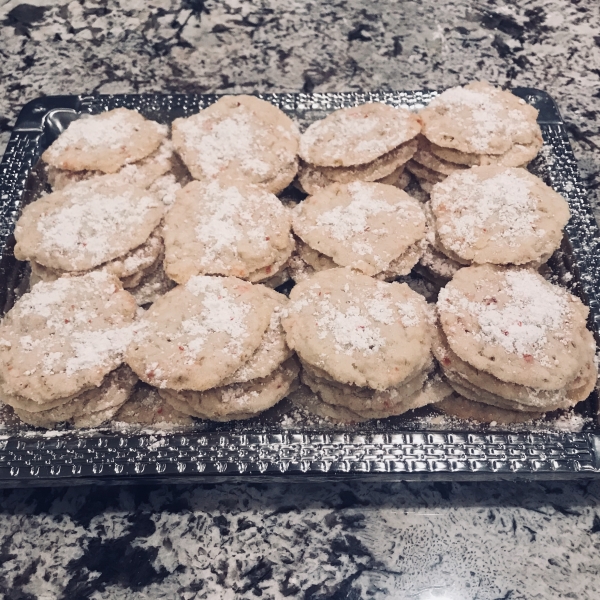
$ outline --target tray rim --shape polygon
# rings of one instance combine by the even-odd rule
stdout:
[[[452,468],[452,454],[445,453],[446,467],[433,468],[428,462],[415,460],[410,470],[390,468],[390,459],[377,455],[366,461],[364,469],[350,470],[337,450],[333,455],[341,460],[316,459],[307,468],[305,460],[288,461],[288,466],[282,470],[280,454],[265,467],[248,468],[238,456],[223,458],[221,448],[232,445],[231,438],[238,438],[240,433],[220,432],[153,431],[149,434],[132,431],[131,435],[100,429],[83,434],[73,431],[43,433],[29,432],[0,436],[0,487],[59,485],[81,483],[181,482],[188,479],[197,482],[237,479],[266,479],[305,480],[343,477],[400,480],[418,479],[422,480],[529,479],[546,479],[600,476],[600,426],[593,430],[580,433],[532,433],[451,431],[401,430],[369,432],[362,437],[376,439],[382,436],[391,436],[387,442],[378,442],[381,447],[408,446],[391,440],[397,435],[412,439],[421,435],[438,441],[425,444],[422,439],[408,443],[417,451],[429,450],[431,445],[451,451],[453,446],[473,450],[464,440],[457,442],[458,437],[478,439],[472,443],[486,457],[492,456],[499,449],[515,446],[527,452],[540,452],[557,447],[574,456],[567,465],[538,464],[530,458],[506,471],[501,466],[479,470],[467,461]],[[12,200],[2,190],[12,144],[26,138],[39,138],[44,134],[46,120],[55,111],[78,113],[88,112],[95,103],[112,100],[170,97],[209,102],[227,94],[170,94],[158,93],[108,95],[92,94],[45,96],[30,101],[21,109],[0,165],[0,214],[4,215]],[[149,471],[130,469],[131,459],[120,457],[114,443],[131,450],[125,440],[137,440],[136,444],[147,438],[180,445],[182,439],[206,438],[211,449],[211,468],[191,473],[183,464],[197,462],[197,445],[187,442],[187,450],[181,448],[179,460],[173,462],[172,457],[153,455],[147,464],[154,465]],[[361,433],[323,430],[312,431],[308,428],[270,431],[273,425],[260,434],[265,439],[255,443],[264,454],[281,451],[281,441],[269,441],[268,436],[302,436],[301,440],[295,439],[296,458],[313,450],[315,443],[311,436],[322,437],[321,446],[330,446],[329,438],[346,438],[337,444],[346,447],[364,448],[365,439],[355,443],[349,439]],[[91,469],[77,470],[75,462],[71,471],[49,464],[27,474],[17,465],[20,452],[42,451],[64,460],[75,444],[89,450],[93,446],[97,460],[90,463]],[[550,95],[534,88],[513,88],[513,92],[529,101],[535,101],[540,111],[539,123],[557,129],[564,139],[565,147],[575,162],[574,176],[578,184],[582,183],[559,109]],[[409,93],[431,98],[440,92],[433,90],[314,93],[278,93],[256,94],[264,99],[285,98],[298,102],[357,95],[368,99]],[[596,335],[600,330],[600,286],[593,280],[584,291],[593,314],[593,323]],[[593,238],[600,241],[600,234],[586,195],[582,206],[590,209]],[[567,229],[569,240],[577,239],[581,232]],[[6,236],[0,232],[2,254]],[[26,166],[28,173],[34,164],[31,160]],[[511,438],[519,438],[512,445]]]

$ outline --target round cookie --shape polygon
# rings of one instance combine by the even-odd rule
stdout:
[[[40,427],[50,428],[59,422],[72,421],[75,425],[84,427],[87,421],[86,417],[94,416],[94,423],[99,424],[112,417],[128,399],[137,381],[137,377],[126,365],[122,365],[107,375],[100,386],[85,391],[68,402],[52,409],[33,412],[26,411],[14,405],[14,410],[21,420],[28,424]]]
[[[172,137],[174,146],[194,178],[203,181],[219,179],[226,184],[236,182],[258,184],[275,193],[282,191],[294,178],[297,171],[297,157],[299,134],[297,127],[282,111],[271,104],[253,96],[223,96],[209,107],[190,117],[177,119],[172,123]]]
[[[447,176],[457,171],[464,170],[466,166],[447,161],[435,155],[431,150],[431,143],[424,137],[420,135],[418,142],[418,148],[412,158],[412,163],[417,163],[430,170]]]
[[[281,324],[281,319],[286,310],[289,301],[287,297],[273,290],[265,290],[267,296],[273,299],[275,303],[268,327],[263,336],[260,344],[252,356],[232,375],[224,380],[220,385],[227,385],[235,383],[242,383],[267,376],[292,355],[292,351],[288,348],[285,338],[285,333]]]
[[[299,156],[307,163],[322,167],[347,167],[369,163],[414,138],[420,131],[421,125],[416,115],[407,110],[375,102],[334,111],[325,118],[310,125],[300,138]]]
[[[168,134],[168,127],[146,119],[136,111],[123,108],[119,108],[111,111],[91,116],[82,115],[79,119],[73,122],[43,154],[42,158],[47,164],[60,169],[72,171],[100,171],[106,173],[116,173],[123,165],[141,160],[156,151]]]
[[[0,388],[3,394],[20,396],[42,404],[71,396],[90,388],[100,386],[105,376],[122,363],[124,351],[131,339],[134,316],[137,308],[133,297],[123,290],[118,279],[106,273],[93,272],[80,277],[62,278],[50,283],[41,282],[35,285],[30,292],[21,297],[0,324]]]
[[[181,190],[174,205],[165,217],[164,237],[165,245],[165,270],[168,276],[179,283],[185,283],[191,276],[208,274],[235,276],[248,279],[255,272],[269,266],[275,271],[287,261],[293,249],[293,242],[290,238],[291,212],[272,194],[257,186],[239,184],[223,187],[217,182],[205,183],[193,181]],[[264,272],[264,280],[273,274]]]
[[[477,369],[491,374],[500,380],[546,390],[557,390],[563,388],[576,378],[589,353],[589,340],[584,334],[588,310],[579,299],[558,286],[551,284],[536,272],[525,269],[509,269],[488,265],[461,268],[439,294],[437,306],[441,324],[449,346],[460,358]]]
[[[473,168],[452,175],[434,187],[431,194],[431,207],[436,233],[443,248],[455,254],[458,259],[476,263],[511,264],[519,265],[539,260],[544,256],[550,256],[560,245],[570,214],[568,204],[561,196],[535,176],[524,169],[487,166]]]
[[[156,389],[141,383],[126,403],[122,405],[114,417],[114,422],[119,424],[123,423],[141,426],[163,428],[184,426],[191,426],[194,422],[190,416],[176,410],[162,398]]]
[[[272,296],[272,291],[260,285],[254,285],[236,278],[195,276],[184,285],[180,285],[156,300],[138,322],[136,335],[126,352],[126,361],[142,380],[156,387],[202,391],[220,385],[222,381],[235,373],[252,355],[258,348],[269,325],[272,313],[278,303]]]
[[[505,153],[515,144],[526,145],[534,143],[541,135],[537,119],[538,111],[521,99],[511,93],[492,86],[485,82],[475,82],[462,87],[451,88],[434,98],[427,107],[420,111],[419,116],[422,121],[422,133],[430,141],[438,146],[455,149],[464,153],[499,155]]]
[[[295,210],[293,221],[293,232],[312,248],[331,258],[338,265],[352,267],[368,275],[374,275],[387,269],[392,261],[425,236],[425,217],[419,203],[404,192],[392,186],[376,183],[353,182],[349,184],[334,184],[305,200]]]
[[[301,162],[298,174],[298,180],[304,191],[309,194],[313,194],[333,183],[349,183],[353,181],[363,181],[367,182],[376,181],[389,176],[403,166],[414,154],[417,148],[417,140],[410,140],[369,163],[347,167],[321,167]]]
[[[481,403],[471,401],[455,393],[452,397],[447,398],[436,404],[435,408],[448,415],[464,420],[472,420],[484,423],[511,424],[524,423],[541,419],[545,415],[542,413],[529,413],[509,410],[496,407]]]
[[[166,401],[179,411],[198,417],[218,421],[240,420],[251,418],[257,414],[270,408],[286,396],[297,380],[299,367],[295,359],[290,358],[266,377],[219,387],[200,392],[186,390],[176,391],[169,389],[160,389],[159,392]]]
[[[490,155],[484,154],[464,153],[454,149],[441,147],[434,144],[430,144],[431,153],[440,159],[448,163],[465,166],[478,166],[493,165],[509,167],[524,167],[532,160],[536,157],[543,144],[543,140],[541,132],[537,133],[533,142],[529,144],[515,144],[508,150],[501,154]]]
[[[431,325],[429,309],[424,298],[410,289],[406,284],[384,283],[347,269],[333,269],[314,274],[311,278],[297,284],[291,291],[288,315],[282,319],[288,346],[296,351],[303,361],[325,371],[336,381],[381,390],[399,385],[424,369],[431,359]]]
[[[132,186],[124,185],[112,176],[103,176],[73,184],[64,189],[41,198],[25,207],[15,227],[15,257],[20,260],[31,260],[51,269],[66,271],[86,271],[124,255],[145,243],[161,221],[164,213],[164,205],[150,193]]]

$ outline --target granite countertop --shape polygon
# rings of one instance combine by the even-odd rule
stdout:
[[[401,484],[332,483],[297,486],[278,484],[131,487],[4,491],[0,508],[0,591],[6,599],[283,598],[314,599],[403,598],[419,600],[590,599],[600,596],[600,482],[579,481],[570,483]],[[97,1],[33,0],[0,2],[0,151],[6,143],[20,106],[37,96],[60,93],[169,91],[190,92],[318,91],[441,88],[482,78],[499,85],[539,87],[555,97],[567,122],[573,145],[593,201],[600,182],[600,20],[596,3],[582,0],[447,1],[333,0],[329,2],[161,0]]]

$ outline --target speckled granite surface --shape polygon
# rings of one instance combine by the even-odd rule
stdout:
[[[68,598],[293,598],[314,599],[403,598],[420,600],[595,599],[600,595],[600,482],[536,484],[328,484],[304,486],[263,485],[195,487],[86,488],[3,492],[0,496],[0,594],[12,600]],[[306,91],[442,88],[481,77],[501,85],[541,87],[555,97],[567,121],[574,147],[592,194],[600,185],[600,15],[595,1],[536,0],[472,2],[335,0],[330,2],[160,0],[92,1],[32,0],[27,4],[0,1],[0,149],[5,145],[20,105],[42,94],[165,91],[199,92]]]

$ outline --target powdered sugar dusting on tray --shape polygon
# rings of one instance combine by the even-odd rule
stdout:
[[[543,365],[550,366],[549,359],[545,352],[545,346],[548,340],[548,333],[560,334],[571,314],[567,294],[552,288],[536,274],[527,270],[519,270],[505,272],[506,287],[501,292],[508,297],[501,307],[497,299],[491,296],[483,302],[475,302],[470,300],[458,290],[448,286],[440,291],[438,302],[439,309],[443,311],[464,313],[476,316],[480,330],[474,337],[490,345],[500,346],[507,352],[523,356],[535,357]]]
[[[443,214],[445,223],[439,224],[438,231],[444,238],[444,243],[449,249],[459,253],[476,244],[481,234],[493,232],[489,241],[499,241],[510,246],[518,246],[525,237],[545,235],[545,231],[536,227],[540,217],[537,213],[538,203],[531,193],[528,181],[511,171],[502,172],[492,177],[482,180],[474,173],[469,171],[453,175],[435,187],[431,197],[431,205],[435,214]]]

